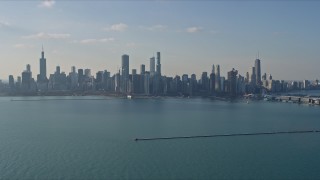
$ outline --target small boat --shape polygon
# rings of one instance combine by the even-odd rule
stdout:
[[[132,99],[132,96],[131,95],[127,95],[127,99]]]

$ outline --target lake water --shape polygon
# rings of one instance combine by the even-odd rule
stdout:
[[[0,97],[0,179],[154,179],[268,179],[272,178],[283,179],[320,179],[320,133],[267,135],[167,140],[134,142],[135,138],[222,134],[229,133],[238,133],[320,129],[320,107],[287,103],[253,102],[247,104],[243,102],[232,103],[205,99],[134,99],[130,100],[100,97]],[[10,101],[15,100],[34,100],[32,101]]]

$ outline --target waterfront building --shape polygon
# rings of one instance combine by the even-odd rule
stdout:
[[[145,73],[145,65],[143,64],[141,64],[140,69],[140,75],[144,75]]]
[[[256,81],[256,85],[259,86],[261,85],[261,62],[259,58],[255,60],[255,69]]]
[[[189,82],[188,75],[187,74],[183,74],[182,77],[182,93],[187,94],[189,94]]]
[[[157,61],[156,72],[160,77],[161,75],[161,64],[160,59],[161,61],[160,56],[160,52],[157,52]]]
[[[129,56],[125,54],[123,55],[122,56],[121,76],[121,83],[120,92],[123,93],[127,93],[128,91],[129,75]]]
[[[225,92],[227,88],[225,87],[227,86],[225,77],[220,77],[219,83],[220,87],[221,87],[220,92],[224,92],[223,93]]]
[[[310,87],[310,82],[308,80],[304,80],[303,83],[303,89],[308,90]]]
[[[251,67],[251,74],[250,79],[250,83],[254,88],[256,84],[256,72],[255,67]]]
[[[244,77],[239,74],[237,78],[237,95],[241,95],[245,94],[246,90],[246,88],[245,77]]]
[[[28,64],[27,63],[26,70],[22,72],[22,76],[20,77],[22,77],[21,88],[23,92],[26,92],[30,91],[31,88],[32,78],[31,66]]]
[[[190,95],[195,95],[197,93],[198,89],[198,85],[197,81],[196,76],[195,74],[192,74],[190,79],[190,83],[191,91]]]
[[[245,81],[246,84],[249,84],[250,80],[249,72],[246,72],[246,76]]]
[[[78,88],[81,90],[83,90],[84,86],[84,70],[82,69],[78,69]]]
[[[46,62],[46,58],[44,56],[44,51],[42,46],[42,49],[40,61],[40,72],[38,80],[38,82],[47,82],[47,71]]]
[[[14,91],[15,91],[15,84],[13,75],[9,75],[9,88],[11,92]]]
[[[142,94],[144,94],[144,90],[145,90],[144,86],[145,80],[144,79],[145,75],[144,77],[146,71],[145,70],[145,65],[143,64],[141,64],[140,69],[140,77],[139,75],[140,79],[139,82],[140,80],[139,87],[140,85],[139,92]]]
[[[111,91],[112,81],[110,76],[110,72],[109,72],[106,70],[104,70],[103,75],[103,89],[106,91]]]
[[[215,83],[215,88],[216,92],[220,92],[222,88],[220,88],[224,86],[221,86],[220,77],[220,66],[218,65],[216,65],[215,78],[216,78]]]
[[[150,95],[150,72],[146,71],[144,75],[144,94],[146,95]]]
[[[215,65],[213,63],[211,73],[215,74]]]
[[[214,65],[213,67],[212,71],[213,70],[211,74],[210,73],[209,83],[210,89],[209,87],[210,91],[210,95],[213,95],[215,92],[215,81],[216,77],[215,79],[214,69]]]
[[[136,69],[132,69],[132,74],[130,79],[130,83],[131,89],[130,87],[130,92],[135,94],[139,93],[140,86],[139,82],[140,84],[140,75],[137,74],[137,70]]]
[[[56,66],[56,70],[54,74],[50,74],[49,80],[48,87],[49,90],[58,91],[62,91],[67,90],[67,77],[65,73],[60,71],[60,66]]]
[[[92,76],[91,73],[91,69],[85,69],[84,71],[84,75],[87,79],[88,78]]]
[[[155,72],[155,57],[151,57],[150,60],[150,76],[154,76]]]
[[[74,66],[71,67],[71,72],[69,73],[70,83],[70,89],[72,90],[76,90],[78,87],[78,80],[79,82],[78,77],[78,73],[76,71],[76,67]]]
[[[232,70],[228,72],[228,86],[227,91],[229,94],[229,96],[234,97],[236,97],[237,93],[237,77],[238,71],[233,68]]]
[[[201,85],[200,83],[201,87],[201,93],[203,94],[207,94],[209,91],[209,81],[207,72],[202,72],[201,81],[200,80]]]
[[[98,71],[96,74],[95,85],[95,89],[98,90],[103,90],[103,76],[104,72],[102,71]]]
[[[47,75],[46,58],[44,56],[44,51],[42,46],[42,48],[41,57],[39,61],[40,67],[40,74],[38,74],[37,79],[37,87],[39,92],[44,92],[48,90],[48,82]]]
[[[119,72],[114,75],[114,91],[117,93],[119,93],[121,88],[120,89],[121,84],[119,83],[121,82],[120,69]]]
[[[26,71],[31,73],[31,66],[32,65],[28,64],[26,66]]]

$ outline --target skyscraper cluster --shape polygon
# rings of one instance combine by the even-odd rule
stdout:
[[[261,76],[261,61],[258,57],[254,62],[254,66],[247,72],[245,76],[241,76],[237,70],[233,69],[227,72],[227,79],[220,74],[220,64],[212,65],[210,75],[206,72],[202,73],[200,79],[197,79],[196,75],[183,74],[182,76],[168,77],[162,74],[161,57],[160,52],[156,52],[156,57],[152,56],[149,60],[149,71],[146,71],[146,65],[141,63],[139,74],[137,69],[132,69],[130,74],[130,56],[125,54],[121,56],[121,68],[113,75],[107,70],[97,72],[94,77],[90,69],[77,69],[73,65],[69,74],[61,71],[60,66],[57,66],[55,72],[47,77],[47,64],[43,48],[42,47],[41,57],[39,60],[40,72],[37,76],[37,81],[32,76],[31,66],[28,64],[15,83],[14,77],[10,74],[9,79],[9,83],[6,90],[12,93],[22,94],[27,93],[38,93],[43,94],[47,93],[80,92],[95,92],[116,94],[123,95],[127,94],[160,96],[165,95],[174,96],[178,95],[191,96],[226,96],[235,97],[242,94],[269,92],[280,92],[295,89],[308,89],[319,86],[317,81],[316,86],[308,80],[301,82],[291,82],[274,80],[270,74],[268,77],[266,73]]]

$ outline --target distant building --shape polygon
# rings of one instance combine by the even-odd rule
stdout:
[[[40,72],[38,82],[47,82],[47,71],[46,62],[46,58],[44,56],[44,51],[42,46],[42,49],[40,61]]]
[[[156,71],[157,75],[161,76],[161,64],[160,59],[161,61],[160,56],[160,52],[157,52],[157,62]]]
[[[221,90],[221,86],[220,82],[221,84],[220,79],[220,66],[218,65],[216,65],[216,69],[215,76],[216,80],[215,78],[215,88],[216,92],[220,92]]]
[[[210,88],[209,86],[210,91],[210,95],[213,95],[215,92],[215,85],[216,83],[215,82],[216,78],[214,72],[214,67],[213,70],[211,74],[210,75],[209,84]]]
[[[201,78],[201,93],[203,94],[207,94],[209,90],[209,81],[207,72],[203,72]]]
[[[255,86],[257,81],[256,80],[256,72],[255,67],[251,67],[251,71],[250,82],[252,86]]]
[[[27,67],[25,71],[22,72],[22,76],[21,89],[23,92],[29,92],[31,89],[32,77],[31,66],[29,64],[25,67]]]
[[[15,84],[13,75],[9,75],[9,87],[11,92],[15,91]]]
[[[260,59],[256,59],[255,62],[255,69],[256,81],[256,85],[260,86],[261,84],[261,63]]]
[[[145,95],[149,95],[150,93],[150,72],[148,72],[146,71],[144,75],[144,93]]]
[[[155,57],[151,57],[150,60],[150,76],[153,76],[155,73]]]
[[[123,56],[122,54],[122,59],[121,76],[121,83],[120,92],[123,93],[127,93],[128,91],[129,75],[129,56],[125,54]]]
[[[141,64],[140,69],[140,73],[141,75],[145,74],[145,65],[143,64]]]

